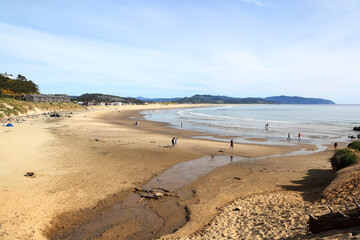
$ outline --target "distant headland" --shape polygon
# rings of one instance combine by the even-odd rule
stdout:
[[[167,102],[183,104],[185,103],[196,104],[207,104],[205,103],[214,104],[335,104],[333,101],[320,98],[307,98],[296,96],[275,96],[263,98],[255,97],[250,97],[240,98],[224,96],[210,95],[203,95],[197,94],[193,96],[189,97],[165,98],[123,97],[97,93],[87,93],[80,96],[74,96],[70,97],[72,101],[79,102],[83,102],[96,104],[103,103],[103,104],[115,102],[125,104],[143,104],[151,102],[156,103]],[[11,96],[19,99],[21,96],[30,94],[37,95],[41,95],[38,87],[34,82],[19,74],[16,79],[10,74],[5,73],[0,75],[0,96]]]
[[[191,97],[175,98],[148,98],[138,97],[136,98],[143,101],[152,102],[164,102],[187,103],[200,103],[223,104],[335,104],[333,101],[325,99],[319,98],[307,98],[295,96],[275,96],[263,98],[254,98],[250,97],[242,98],[237,98],[225,96],[203,95],[195,95]]]

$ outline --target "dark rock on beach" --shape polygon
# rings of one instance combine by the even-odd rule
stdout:
[[[51,112],[50,117],[59,117],[61,116],[57,113],[52,113]]]
[[[353,130],[356,131],[360,131],[360,126],[356,127],[354,127]]]
[[[28,172],[23,176],[28,177],[34,177],[34,172]]]

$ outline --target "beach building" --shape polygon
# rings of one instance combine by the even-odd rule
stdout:
[[[44,102],[48,103],[57,102],[70,102],[70,98],[68,95],[64,94],[47,94],[49,95],[41,94],[29,94],[24,97],[25,100],[29,102]]]
[[[110,104],[110,105],[115,106],[123,105],[123,103],[121,102],[113,102],[111,103]]]
[[[1,76],[11,79],[15,79],[14,78],[12,74],[7,74],[6,72],[4,73],[0,73]]]

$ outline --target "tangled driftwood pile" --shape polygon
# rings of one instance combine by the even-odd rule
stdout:
[[[313,216],[305,209],[309,217],[309,229],[312,233],[316,233],[334,229],[352,227],[360,226],[360,207],[354,198],[353,200],[357,208],[349,210],[345,203],[345,211],[341,212],[340,211],[334,212],[328,204],[326,204],[330,211],[330,213],[321,216],[315,217]]]
[[[165,189],[161,188],[154,188],[150,190],[140,189],[141,188],[136,188],[135,187],[134,192],[139,194],[141,198],[138,202],[139,204],[143,199],[147,198],[152,199],[156,199],[156,200],[162,197],[168,196],[173,197],[179,197],[179,195],[175,193],[171,193],[171,192]]]

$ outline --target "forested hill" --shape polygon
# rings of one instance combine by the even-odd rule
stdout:
[[[164,102],[165,99],[167,102],[186,103],[202,103],[225,104],[335,104],[333,101],[319,98],[308,98],[293,96],[295,97],[285,96],[278,96],[263,98],[249,98],[251,97],[243,98],[236,98],[225,96],[203,95],[195,95],[191,97],[177,98],[157,98],[151,99],[138,97],[141,99],[151,102]]]
[[[27,80],[26,77],[23,76],[19,74],[17,79],[11,79],[0,75],[0,94],[15,96],[18,96],[26,94],[38,94],[39,92],[38,86],[33,82],[31,80]]]
[[[174,102],[181,103],[203,103],[222,104],[260,104],[273,103],[269,101],[259,98],[235,98],[224,96],[203,95],[195,95],[191,97],[186,97],[178,100]]]
[[[135,98],[146,102],[174,102],[181,99],[184,99],[180,97],[170,98],[145,98],[140,96]]]
[[[266,100],[279,104],[335,104],[333,101],[319,98],[307,98],[295,96],[294,97],[284,96],[276,96],[272,97],[269,97],[265,98]]]
[[[126,97],[122,97],[111,95],[102,94],[98,93],[87,93],[77,97],[72,97],[71,101],[88,102],[94,102],[98,103],[103,102],[110,102],[108,103],[115,102],[129,103],[138,104],[143,104],[144,102],[138,99]]]

